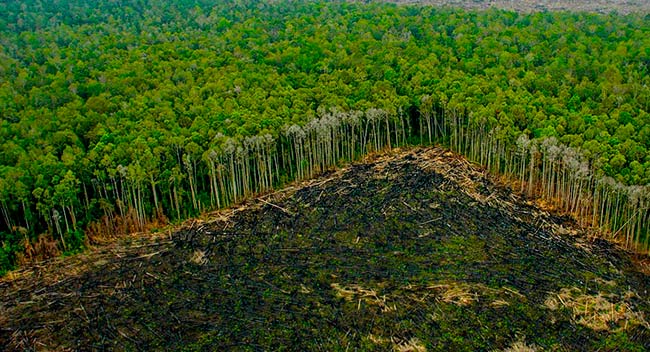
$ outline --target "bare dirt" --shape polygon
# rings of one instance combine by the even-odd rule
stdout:
[[[306,182],[191,222],[174,231],[139,236],[74,257],[59,259],[13,273],[0,281],[0,345],[9,350],[316,350],[479,351],[483,350],[638,351],[650,350],[650,279],[633,262],[630,255],[603,241],[587,239],[573,227],[571,219],[546,213],[493,182],[484,172],[464,159],[440,148],[419,148],[378,156]]]

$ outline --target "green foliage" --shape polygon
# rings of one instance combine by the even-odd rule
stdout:
[[[0,238],[3,238],[0,248],[0,276],[4,275],[6,272],[15,268],[16,260],[15,255],[23,250],[23,249],[19,242],[19,239],[15,237],[13,233],[0,233]]]
[[[536,138],[553,137],[572,147],[583,148],[599,171],[627,184],[650,184],[650,76],[647,72],[650,27],[642,15],[550,13],[519,14],[494,10],[480,12],[422,6],[301,1],[281,2],[184,0],[171,2],[122,0],[89,4],[83,1],[45,2],[29,0],[2,4],[0,67],[0,231],[9,232],[16,226],[26,227],[33,234],[50,231],[70,249],[79,248],[80,238],[68,235],[103,217],[113,222],[107,233],[140,229],[153,218],[181,219],[213,207],[228,204],[289,179],[311,175],[336,158],[351,159],[383,144],[394,146],[396,137],[421,142],[445,135],[440,124],[448,110],[454,112],[454,123],[470,126],[499,126],[498,137],[511,146],[522,132]],[[316,148],[326,148],[314,122],[302,144],[296,144],[285,134],[291,125],[307,126],[324,111],[363,112],[380,107],[389,117],[382,123],[368,123],[346,132],[348,137],[368,125],[366,136],[374,139],[347,141],[356,149],[347,155],[335,155],[343,142],[330,140],[332,152],[310,159]],[[428,111],[433,125],[417,125],[421,96],[434,97]],[[409,130],[381,144],[377,135],[401,128]],[[275,143],[270,149],[256,137],[270,135]],[[462,144],[458,136],[445,136],[442,142]],[[274,154],[267,165],[256,160]],[[114,222],[117,217],[130,219],[128,223]]]
[[[624,331],[621,331],[614,334],[610,334],[605,337],[598,349],[607,350],[613,350],[636,351],[640,352],[645,350],[644,346],[631,340],[628,334]]]
[[[83,231],[78,229],[73,232],[67,233],[65,237],[65,241],[67,245],[68,249],[63,255],[72,255],[83,251],[85,242],[85,237]]]
[[[12,261],[10,257],[13,253],[10,248],[5,248],[4,246],[0,248],[0,276],[4,275],[7,271],[12,269],[13,265]]]

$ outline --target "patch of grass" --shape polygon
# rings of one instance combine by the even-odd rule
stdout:
[[[605,336],[602,342],[596,345],[596,350],[613,351],[642,352],[647,351],[647,348],[637,342],[632,341],[629,336],[627,332],[623,331],[619,331],[613,334]]]

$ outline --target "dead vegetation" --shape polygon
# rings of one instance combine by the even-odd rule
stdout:
[[[572,312],[573,318],[577,323],[588,327],[597,331],[624,331],[639,326],[650,330],[650,325],[646,320],[643,312],[635,310],[630,302],[630,298],[638,298],[637,294],[631,291],[624,292],[622,296],[612,293],[603,293],[589,294],[576,287],[562,288],[559,292],[550,294],[545,301],[545,306],[552,310],[556,310],[560,308],[567,308]]]
[[[358,308],[360,311],[362,303],[374,305],[378,306],[384,313],[397,310],[396,304],[390,305],[385,295],[379,296],[375,290],[371,289],[365,289],[358,285],[342,286],[338,283],[332,283],[331,286],[336,292],[336,296],[344,299],[347,301],[351,301],[358,302]]]
[[[538,347],[534,345],[530,346],[528,345],[523,341],[517,341],[507,348],[502,351],[505,352],[535,352],[540,351]]]
[[[425,352],[427,351],[426,347],[422,344],[420,340],[416,338],[412,338],[406,341],[397,342],[393,341],[394,345],[394,350],[397,352]]]
[[[126,239],[77,256],[52,260],[16,272],[0,280],[0,344],[10,350],[60,350],[81,349],[138,350],[182,349],[189,350],[222,349],[279,350],[288,347],[301,350],[369,350],[422,351],[477,350],[533,351],[538,350],[595,350],[622,344],[636,350],[650,349],[650,330],[645,318],[650,308],[647,275],[635,270],[628,255],[605,241],[589,241],[573,230],[571,220],[554,216],[524,201],[492,181],[481,169],[440,148],[403,150],[379,156],[228,209],[186,223],[180,229]]]

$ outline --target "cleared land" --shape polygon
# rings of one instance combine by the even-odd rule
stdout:
[[[628,254],[603,241],[590,241],[571,228],[571,220],[547,214],[491,181],[483,171],[458,156],[439,148],[398,151],[394,154],[375,157],[310,181],[211,215],[208,220],[191,222],[177,231],[137,237],[75,257],[61,259],[14,273],[0,282],[0,344],[10,350],[108,349],[113,350],[389,350],[406,351],[519,350],[650,350],[650,280],[632,262]]]
[[[606,14],[615,11],[619,13],[624,14],[635,12],[646,13],[650,13],[650,2],[641,0],[542,0],[536,1],[532,0],[528,1],[510,0],[406,0],[385,0],[389,2],[403,4],[432,4],[438,6],[451,6],[472,9],[486,9],[492,7],[500,9],[512,10],[524,12],[555,11],[573,11],[596,12]]]

